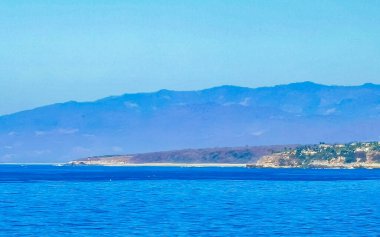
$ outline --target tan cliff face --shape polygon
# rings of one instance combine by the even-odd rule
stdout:
[[[366,155],[366,160],[367,162],[371,162],[375,163],[378,162],[380,163],[380,152],[368,152]]]
[[[265,156],[264,156],[256,162],[256,165],[262,167],[297,167],[301,165],[300,161],[296,159],[290,158],[288,155],[279,153],[281,154],[276,154]]]

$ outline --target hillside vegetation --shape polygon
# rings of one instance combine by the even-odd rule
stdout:
[[[347,168],[370,167],[380,167],[380,142],[352,142],[354,143],[340,144],[326,144],[322,143],[318,145],[309,145],[299,146],[293,149],[287,149],[283,151],[264,156],[251,166],[260,167],[322,167],[338,167]]]

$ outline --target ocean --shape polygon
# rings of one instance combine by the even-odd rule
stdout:
[[[105,167],[30,165],[0,165],[0,236],[380,236],[380,170],[355,169],[357,170],[289,169],[206,168],[152,167]]]

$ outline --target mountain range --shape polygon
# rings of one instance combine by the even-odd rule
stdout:
[[[45,106],[0,117],[0,162],[62,162],[90,156],[103,155],[126,154],[194,148],[273,145],[278,144],[310,144],[322,142],[326,143],[379,140],[380,132],[380,86],[370,83],[359,86],[329,86],[306,82],[269,87],[251,88],[232,86],[223,86],[197,91],[180,91],[162,90],[151,93],[139,93],[108,97],[92,102],[77,102],[73,101]]]

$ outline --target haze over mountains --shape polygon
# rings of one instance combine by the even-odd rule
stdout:
[[[105,98],[97,101],[84,103],[72,102],[51,105],[0,117],[0,162],[61,162],[89,156],[111,154],[124,154],[190,148],[285,144],[308,144],[322,142],[339,142],[379,140],[380,132],[380,85],[366,84],[359,86],[328,86],[307,82],[253,89],[233,86],[223,86],[197,91],[175,91],[163,90],[152,93],[127,94]]]

